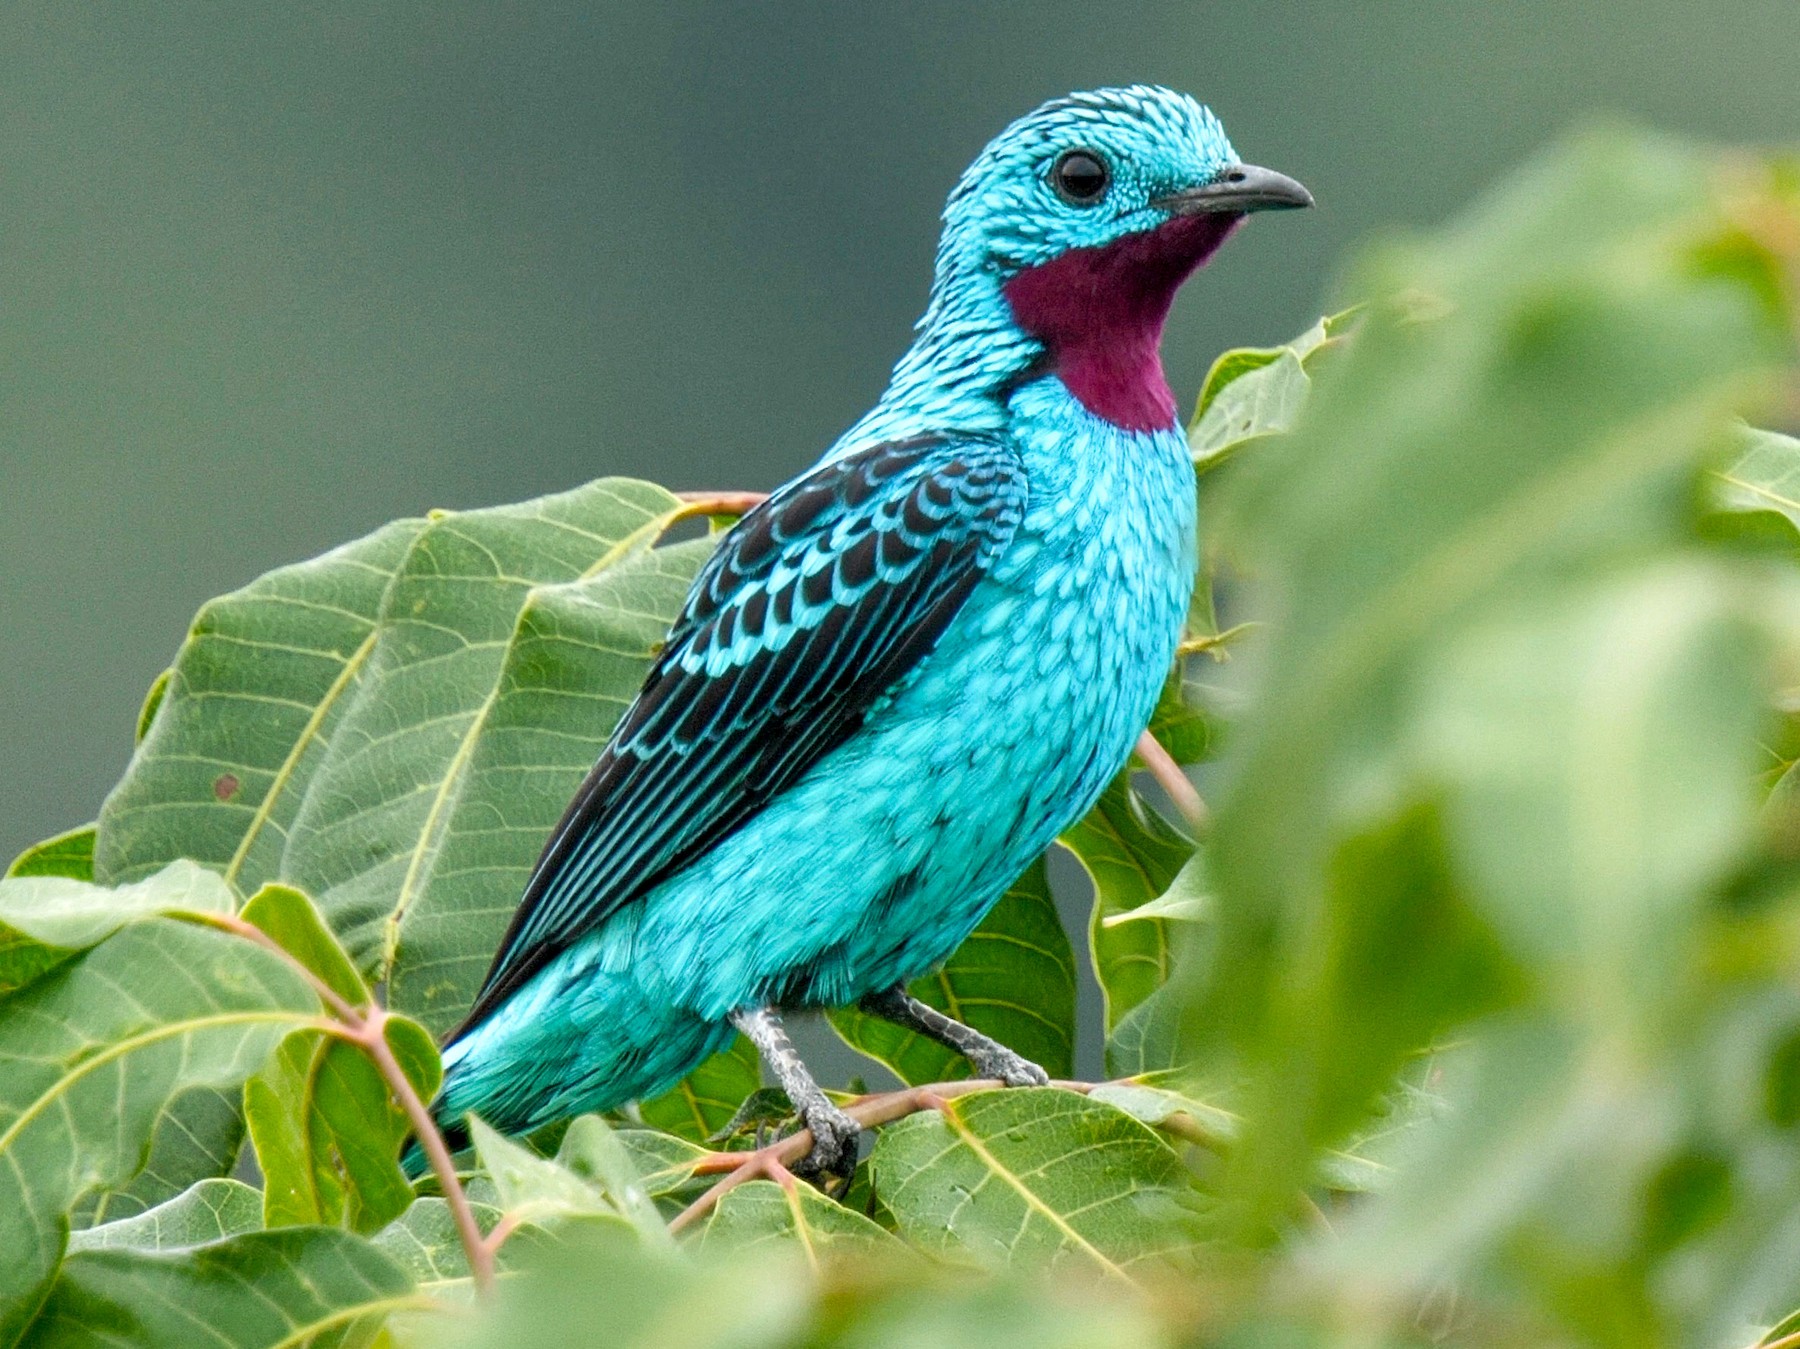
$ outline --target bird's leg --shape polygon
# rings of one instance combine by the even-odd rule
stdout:
[[[1040,1086],[1049,1084],[1049,1077],[1044,1069],[982,1033],[949,1017],[910,995],[902,984],[865,997],[859,1003],[863,1011],[926,1036],[945,1045],[968,1059],[979,1077],[1000,1079],[1009,1086]]]
[[[824,1174],[848,1175],[854,1166],[861,1126],[828,1100],[790,1041],[777,1012],[770,1006],[734,1012],[729,1019],[751,1041],[771,1069],[813,1136],[813,1150],[792,1170],[809,1178]]]

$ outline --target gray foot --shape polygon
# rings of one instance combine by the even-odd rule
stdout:
[[[1045,1086],[1051,1080],[1045,1069],[990,1038],[986,1046],[965,1051],[978,1077],[999,1079],[1010,1087]]]
[[[979,1077],[997,1079],[1012,1087],[1048,1085],[1050,1078],[1045,1070],[1004,1045],[912,997],[903,986],[897,986],[863,998],[859,1006],[866,1012],[924,1035],[945,1045],[968,1059]]]
[[[828,1176],[849,1177],[856,1165],[861,1128],[851,1117],[834,1105],[827,1102],[803,1113],[803,1118],[814,1139],[811,1151],[790,1169],[804,1179],[815,1180]]]
[[[771,1007],[737,1011],[730,1019],[755,1045],[813,1135],[813,1149],[792,1170],[810,1179],[825,1175],[849,1176],[855,1166],[861,1126],[827,1099],[788,1038],[778,1013]]]

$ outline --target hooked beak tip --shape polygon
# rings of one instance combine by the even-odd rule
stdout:
[[[1235,164],[1226,167],[1210,182],[1156,199],[1152,204],[1176,215],[1190,215],[1206,213],[1244,213],[1267,210],[1311,208],[1315,204],[1311,193],[1297,180],[1273,170],[1247,164]]]

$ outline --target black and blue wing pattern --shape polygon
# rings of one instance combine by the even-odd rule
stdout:
[[[732,528],[698,577],[663,651],[541,855],[483,986],[458,1035],[484,1019],[555,955],[727,836],[857,730],[873,705],[930,649],[1009,540],[1023,515],[1028,488],[1016,451],[1000,440],[964,435],[923,437],[871,447],[830,461],[783,488]]]

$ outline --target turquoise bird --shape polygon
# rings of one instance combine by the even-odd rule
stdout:
[[[1158,352],[1175,291],[1253,211],[1311,206],[1310,194],[1289,176],[1241,163],[1214,114],[1180,92],[1140,85],[1060,97],[1012,124],[981,152],[948,199],[928,307],[881,400],[809,471],[785,485],[726,534],[696,581],[652,670],[545,847],[468,1018],[448,1041],[436,1114],[453,1132],[468,1111],[512,1132],[663,1091],[741,1031],[756,1045],[812,1134],[809,1173],[840,1173],[854,1164],[859,1126],[826,1099],[784,1032],[783,1011],[853,1005],[950,1045],[983,1076],[1022,1086],[1048,1080],[1037,1064],[908,996],[905,984],[948,958],[1025,867],[1093,804],[1143,731],[1174,655],[1196,573],[1195,477]]]

